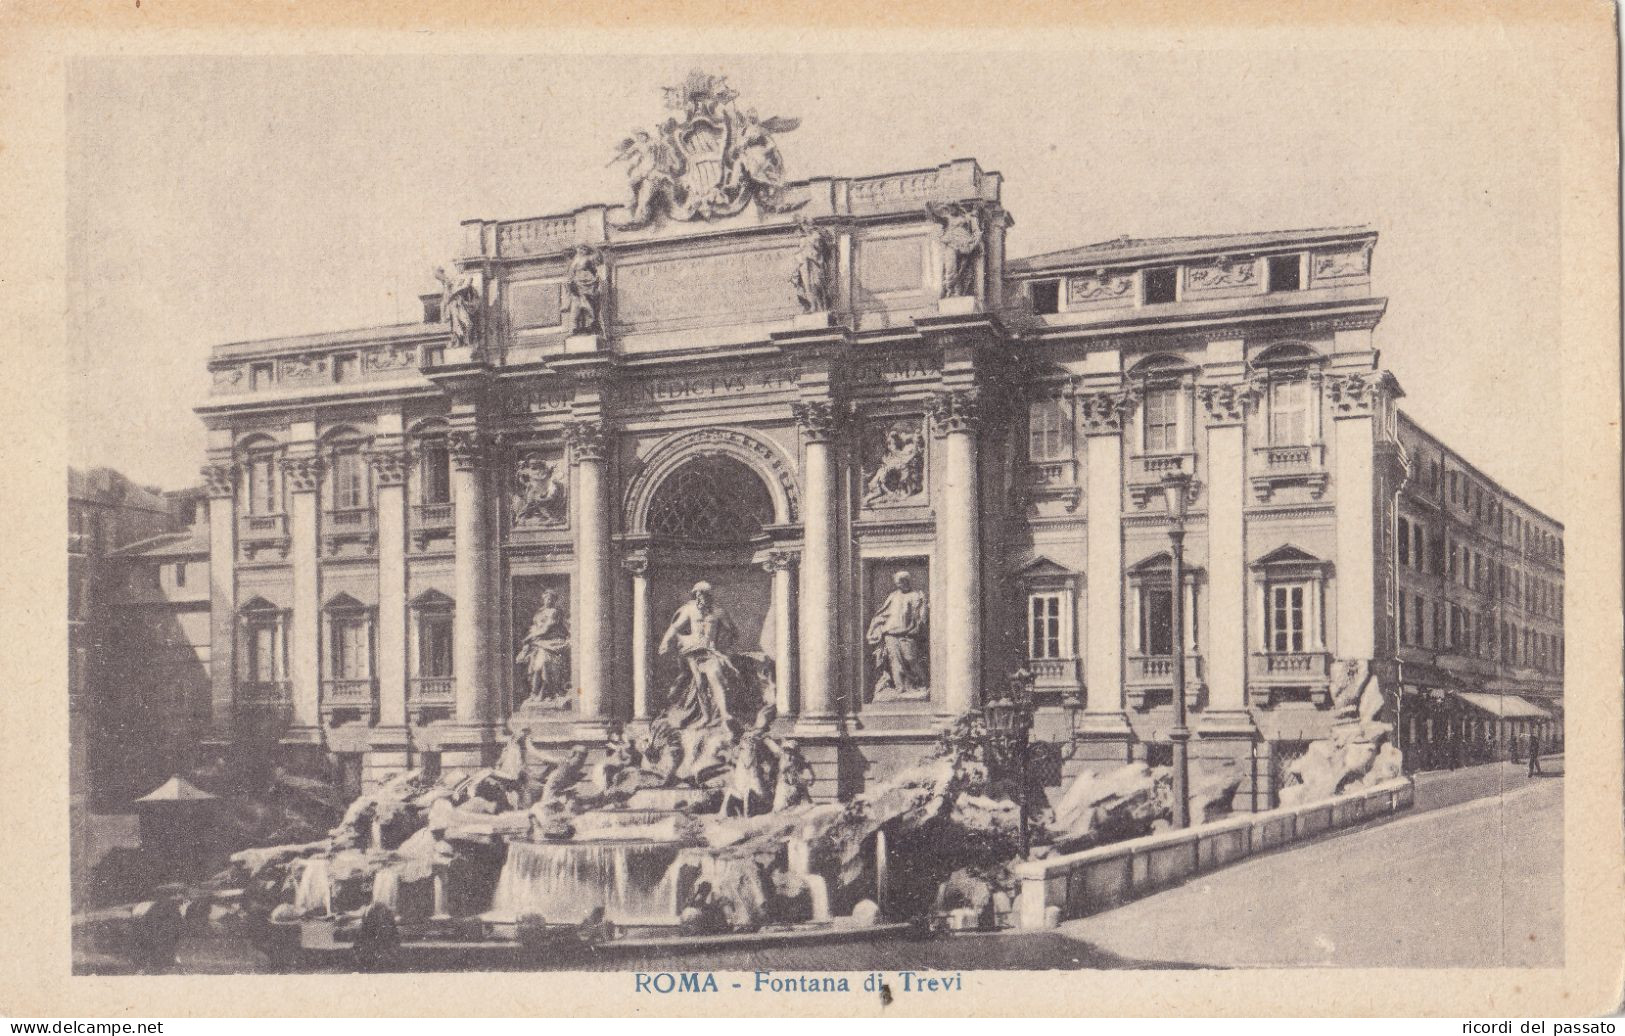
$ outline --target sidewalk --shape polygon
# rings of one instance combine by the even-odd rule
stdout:
[[[1445,807],[1475,799],[1504,794],[1526,786],[1532,782],[1562,776],[1564,772],[1564,756],[1560,753],[1541,756],[1542,774],[1535,777],[1527,776],[1527,762],[1512,763],[1507,761],[1483,763],[1451,770],[1431,770],[1414,774],[1416,789],[1414,812],[1422,812]]]

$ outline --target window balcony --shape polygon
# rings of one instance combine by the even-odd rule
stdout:
[[[1195,454],[1191,452],[1144,454],[1131,457],[1127,483],[1135,507],[1143,508],[1151,498],[1161,498],[1164,480],[1169,476],[1195,477]]]
[[[408,705],[415,707],[452,706],[455,700],[455,678],[451,676],[441,676],[423,677],[413,677],[409,682]]]
[[[245,681],[238,683],[234,696],[234,703],[238,708],[249,709],[271,709],[291,707],[292,701],[291,684],[287,679],[273,681]]]
[[[244,543],[259,542],[277,542],[287,538],[287,515],[280,514],[243,514],[238,517],[238,538]]]
[[[1312,498],[1317,500],[1322,497],[1329,482],[1329,474],[1325,467],[1323,442],[1293,445],[1267,445],[1254,448],[1250,480],[1259,502],[1268,502],[1279,488],[1294,485],[1306,485]]]
[[[443,502],[416,504],[411,509],[411,533],[416,547],[420,550],[425,549],[430,539],[439,536],[449,536],[454,528],[455,506],[451,501]]]
[[[1039,692],[1058,692],[1068,696],[1077,696],[1081,689],[1080,662],[1076,657],[1028,659],[1024,667],[1034,676],[1034,691]]]
[[[1071,459],[1032,460],[1027,464],[1026,491],[1032,499],[1060,499],[1064,501],[1068,512],[1075,511],[1081,501],[1082,491],[1078,481],[1078,461]]]
[[[1298,686],[1309,688],[1310,700],[1317,704],[1329,704],[1329,686],[1330,654],[1324,651],[1302,651],[1298,652],[1255,652],[1250,656],[1249,677],[1249,695],[1254,706],[1266,706],[1274,700],[1274,691],[1280,687]]]
[[[375,707],[377,696],[377,681],[371,678],[325,679],[322,684],[322,695],[321,710],[325,713],[342,710],[370,711]]]
[[[375,511],[370,508],[345,508],[328,510],[324,515],[323,540],[329,554],[336,554],[343,543],[360,543],[365,550],[376,550],[377,538]]]
[[[1169,655],[1132,655],[1127,658],[1125,692],[1130,708],[1146,709],[1157,700],[1172,699],[1174,657]],[[1195,700],[1203,680],[1203,658],[1196,654],[1186,654],[1184,658],[1184,674],[1188,702]]]

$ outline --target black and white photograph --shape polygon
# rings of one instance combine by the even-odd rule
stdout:
[[[67,695],[41,682],[30,707],[66,718],[65,904],[34,916],[68,934],[70,976],[225,990],[244,976],[411,976],[423,993],[485,973],[530,973],[538,991],[586,977],[644,1013],[676,1009],[664,991],[728,992],[735,1012],[966,1011],[1001,972],[1043,984],[1027,1011],[1068,1004],[1068,989],[1182,973],[1513,975],[1601,963],[1575,910],[1574,784],[1614,787],[1620,743],[1617,627],[1566,587],[1571,568],[1618,584],[1618,556],[1581,547],[1618,523],[1618,364],[1573,319],[1565,102],[1539,53],[1474,37],[1450,45],[1254,44],[1215,32],[1184,47],[1132,45],[1108,35],[1026,53],[950,35],[940,48],[646,47],[516,52],[86,53],[63,56],[65,345]],[[1614,452],[1576,449],[1584,412]],[[1604,655],[1601,681],[1570,676],[1585,652]]]

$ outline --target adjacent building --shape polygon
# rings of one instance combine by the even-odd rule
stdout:
[[[208,428],[210,721],[216,738],[329,766],[356,787],[408,766],[477,768],[521,729],[546,753],[652,732],[655,741],[758,716],[793,734],[827,796],[848,795],[919,757],[942,724],[1029,671],[1053,776],[1171,754],[1175,669],[1184,673],[1194,760],[1242,766],[1241,809],[1270,806],[1283,763],[1327,731],[1346,697],[1376,679],[1397,719],[1436,689],[1546,702],[1561,698],[1561,530],[1405,419],[1373,337],[1386,305],[1370,285],[1377,233],[1363,226],[1150,240],[1121,239],[1009,261],[1001,177],[971,161],[868,177],[784,182],[769,129],[704,83],[675,97],[667,134],[678,166],[630,162],[631,201],[538,218],[466,221],[464,250],[419,323],[220,345],[210,361],[215,394],[198,410]]]

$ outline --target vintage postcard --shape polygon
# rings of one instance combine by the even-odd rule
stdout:
[[[17,822],[4,889],[44,948],[5,982],[8,1014],[376,1014],[1598,1014],[1621,995],[1619,381],[1615,41],[1610,9],[1578,3],[1523,10],[1304,7],[1302,20],[1114,9],[885,24],[757,12],[726,36],[677,7],[633,28],[444,11],[251,27],[242,12],[161,4],[75,20],[17,8],[3,155],[50,203],[11,199],[16,392],[34,497],[15,520],[41,539],[13,587],[66,581],[59,607],[33,608],[5,725]]]

